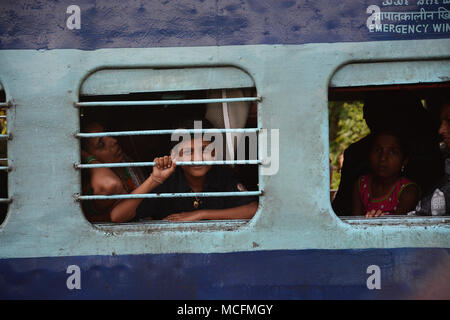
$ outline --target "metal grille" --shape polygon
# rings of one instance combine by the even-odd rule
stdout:
[[[7,186],[7,173],[11,168],[8,161],[7,154],[7,141],[11,138],[8,132],[7,119],[7,111],[11,104],[6,102],[1,102],[0,105],[0,169],[1,173],[2,181],[0,181],[0,188],[2,188],[0,195],[0,203],[10,203],[11,199],[8,197]]]
[[[157,100],[125,101],[111,101],[77,102],[73,104],[77,108],[116,107],[134,107],[171,106],[177,106],[197,104],[218,103],[249,102],[258,102],[263,99],[260,97],[241,97],[237,98],[197,99]],[[219,197],[242,196],[251,196],[262,195],[263,191],[260,190],[256,191],[228,192],[214,192],[192,193],[141,194],[111,195],[107,196],[101,195],[75,195],[76,201],[87,200],[135,199],[138,198],[167,198],[190,197]],[[121,136],[158,135],[169,135],[178,130],[139,130],[137,131],[122,131],[95,133],[77,133],[75,136],[80,139],[110,136],[116,137]],[[212,165],[262,165],[261,160],[226,160],[224,161],[193,161],[177,162],[177,166]],[[155,162],[126,162],[120,163],[83,164],[77,163],[74,164],[75,169],[83,169],[96,168],[137,167],[154,166]],[[241,128],[239,129],[183,129],[183,132],[191,134],[198,133],[259,133],[261,128]]]

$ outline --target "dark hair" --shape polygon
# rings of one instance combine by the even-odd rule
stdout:
[[[412,129],[416,126],[424,125],[424,122],[428,121],[426,111],[423,106],[420,99],[416,96],[410,93],[402,92],[370,92],[366,95],[363,108],[364,118],[371,132],[376,131],[393,128],[400,128],[406,133],[410,134]]]
[[[105,124],[104,121],[98,119],[87,117],[81,117],[80,122],[80,132],[82,133],[86,133],[93,124],[98,124],[105,128]],[[86,138],[80,138],[81,149],[85,151],[87,151],[87,145],[88,139]]]

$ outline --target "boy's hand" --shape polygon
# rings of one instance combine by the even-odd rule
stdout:
[[[154,159],[155,165],[152,172],[152,177],[162,182],[164,182],[174,171],[176,167],[176,162],[171,160],[173,159],[169,156],[166,156],[157,158]]]

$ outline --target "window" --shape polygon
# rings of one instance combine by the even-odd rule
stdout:
[[[414,61],[409,62],[360,63],[347,65],[337,71],[330,82],[329,95],[329,114],[330,186],[330,199],[334,210],[337,215],[346,219],[357,214],[358,209],[354,199],[360,198],[364,215],[369,205],[382,211],[381,206],[390,206],[388,202],[395,201],[407,186],[401,187],[413,182],[417,185],[417,201],[411,200],[412,207],[405,212],[398,212],[395,204],[379,218],[417,216],[416,207],[418,200],[430,198],[444,175],[444,160],[446,148],[438,132],[440,124],[439,113],[443,104],[449,101],[448,95],[450,84],[448,76],[450,65],[449,61]],[[392,137],[395,145],[401,144],[400,151],[407,154],[395,169],[399,176],[409,180],[403,184],[396,178],[394,183],[382,188],[373,179],[380,179],[383,174],[376,170],[387,170],[385,164],[379,164],[372,156],[376,151],[381,135]]]
[[[8,197],[8,179],[7,174],[9,169],[9,165],[7,155],[8,128],[7,125],[7,111],[8,105],[6,102],[6,97],[5,92],[0,83],[0,224],[2,224],[6,217],[10,200]]]
[[[92,222],[106,222],[110,216],[109,211],[115,201],[122,199],[170,198],[174,201],[181,199],[191,199],[194,208],[196,203],[210,202],[218,198],[239,199],[246,197],[256,197],[260,195],[258,176],[258,140],[257,97],[254,83],[250,76],[240,69],[229,67],[211,68],[145,69],[111,69],[98,71],[88,77],[81,87],[79,102],[75,104],[80,110],[81,131],[77,136],[81,139],[82,159],[86,146],[86,141],[98,141],[111,136],[121,148],[120,163],[93,161],[94,157],[86,156],[83,163],[74,166],[82,172],[82,186],[81,195],[77,197],[81,202],[85,216]],[[202,165],[225,168],[231,166],[231,170],[236,179],[237,190],[209,190],[204,191],[184,190],[176,190],[159,193],[131,194],[119,194],[115,192],[98,193],[94,191],[91,182],[93,168],[109,168],[122,181],[124,193],[131,193],[152,171],[154,158],[170,154],[170,150],[179,140],[170,143],[171,136],[178,128],[183,128],[195,138],[197,134],[214,138],[216,156],[214,160],[197,159],[190,161],[183,160],[178,162],[178,167]],[[93,122],[100,123],[104,132],[87,132],[83,124],[88,124]],[[203,122],[198,128],[193,120],[206,119],[212,124],[212,128],[204,128]],[[128,222],[145,221],[148,219],[136,215]]]

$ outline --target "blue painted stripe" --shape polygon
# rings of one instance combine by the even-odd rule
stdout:
[[[0,0],[0,49],[58,49],[71,48],[89,50],[104,48],[133,48],[199,46],[247,45],[262,44],[291,44],[391,40],[448,38],[450,33],[444,29],[450,21],[436,15],[433,20],[395,21],[388,23],[396,25],[430,24],[425,33],[425,28],[410,30],[406,29],[390,30],[371,33],[366,26],[368,5],[378,5],[384,12],[417,11],[423,8],[429,11],[437,11],[439,7],[450,9],[448,4],[418,7],[417,1],[409,1],[410,5],[399,7],[394,6],[386,7],[382,6],[383,0],[350,0],[340,1],[318,0],[175,0],[160,1],[78,0],[74,3],[79,6],[81,11],[81,28],[70,30],[65,23],[73,13],[66,13],[69,6],[74,4],[72,0],[50,1],[16,1]],[[434,30],[432,24],[441,24],[440,30]]]
[[[401,248],[397,249],[325,250],[287,250],[200,254],[156,254],[60,257],[0,259],[0,299],[38,298],[43,299],[92,299],[96,298],[119,299],[393,299],[425,298],[429,292],[450,294],[449,274],[450,258],[450,249]],[[69,276],[66,272],[69,265],[78,265],[81,270],[81,289],[69,290],[65,284]],[[369,276],[367,269],[372,264],[381,268],[381,289],[368,290],[366,282]]]

